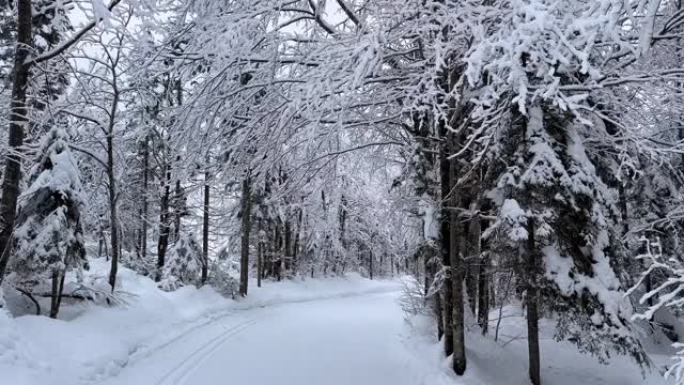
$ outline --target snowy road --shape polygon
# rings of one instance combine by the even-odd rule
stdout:
[[[221,385],[376,385],[384,384],[401,385],[416,385],[424,382],[427,374],[416,370],[413,360],[402,345],[401,334],[405,327],[401,310],[396,301],[398,293],[381,293],[281,305],[238,312],[191,332],[131,364],[116,377],[105,381],[106,385],[182,385],[186,384]]]

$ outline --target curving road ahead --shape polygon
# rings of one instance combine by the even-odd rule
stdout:
[[[282,305],[239,312],[218,320],[186,335],[170,344],[131,364],[116,377],[105,381],[107,385],[363,385],[412,385],[427,384],[430,373],[423,372],[402,344],[401,336],[405,326],[402,312],[397,302],[398,293],[382,293]]]

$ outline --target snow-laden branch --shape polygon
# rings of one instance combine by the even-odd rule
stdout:
[[[27,64],[38,64],[49,60],[63,53],[76,43],[85,35],[97,25],[100,20],[96,19],[88,23],[72,36],[66,39],[53,49],[36,57],[30,59]],[[122,0],[112,0],[110,4],[106,7],[108,11],[113,10]]]

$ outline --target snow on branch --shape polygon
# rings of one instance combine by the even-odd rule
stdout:
[[[91,30],[101,21],[105,20],[104,17],[105,12],[111,12],[122,0],[113,0],[109,5],[105,7],[100,2],[99,6],[95,5],[101,0],[93,0],[93,6],[96,19],[89,22],[71,37],[66,39],[55,48],[29,60],[28,64],[38,64],[49,60],[60,55],[76,43],[87,33]]]

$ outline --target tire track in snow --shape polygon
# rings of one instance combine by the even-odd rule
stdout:
[[[229,328],[225,330],[217,336],[213,337],[201,345],[195,350],[183,359],[179,364],[169,371],[161,378],[156,383],[156,385],[179,385],[202,364],[202,362],[219,348],[232,337],[239,334],[253,325],[257,323],[257,320],[252,319]]]

